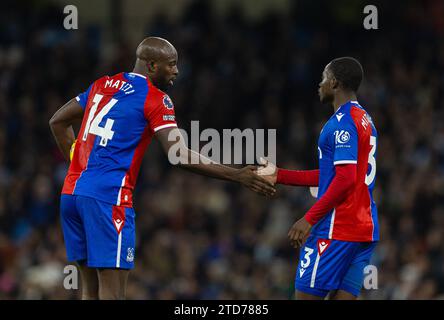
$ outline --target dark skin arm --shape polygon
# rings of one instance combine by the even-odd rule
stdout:
[[[49,122],[50,127],[53,135],[60,150],[67,161],[70,159],[69,155],[71,146],[75,140],[75,136],[74,131],[72,125],[78,121],[82,120],[83,114],[84,113],[82,108],[76,99],[71,99],[56,112],[52,117]]]
[[[161,144],[165,153],[168,154],[171,147],[177,143],[181,143],[181,150],[185,151],[181,153],[181,158],[180,162],[177,166],[196,173],[218,179],[240,183],[251,190],[266,196],[272,196],[275,192],[273,184],[262,177],[258,176],[255,172],[256,168],[255,166],[249,166],[239,169],[228,167],[212,161],[196,152],[187,148],[182,138],[175,138],[177,140],[169,141],[168,137],[171,131],[173,137],[182,137],[176,128],[166,128],[157,132],[155,135]],[[193,157],[195,160],[200,159],[201,161],[192,161]],[[202,163],[202,159],[207,161],[206,163]]]
[[[252,166],[247,166],[241,169],[236,169],[212,162],[208,164],[199,163],[197,164],[179,164],[180,167],[197,173],[211,177],[229,181],[238,182],[256,192],[269,196],[273,195],[275,191],[273,184],[255,174],[256,167]],[[69,155],[71,146],[75,140],[75,135],[72,125],[77,121],[81,120],[83,116],[83,110],[80,105],[75,99],[71,99],[54,114],[49,123],[56,142],[65,159],[69,161]],[[160,142],[164,150],[168,154],[169,148],[177,142],[175,141],[168,141],[168,135],[171,130],[178,130],[174,128],[166,128],[156,133],[156,137]],[[183,145],[186,155],[182,162],[192,163],[191,158],[200,157],[202,160],[202,156]]]

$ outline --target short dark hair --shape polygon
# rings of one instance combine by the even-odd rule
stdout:
[[[334,77],[341,83],[343,88],[346,89],[352,90],[353,92],[357,92],[362,81],[363,77],[363,69],[359,61],[354,58],[350,57],[341,57],[333,60],[330,63],[329,69],[330,69]]]

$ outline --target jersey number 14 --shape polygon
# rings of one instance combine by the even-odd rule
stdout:
[[[111,109],[111,108],[119,101],[113,98],[96,114],[97,109],[99,104],[103,97],[104,96],[96,93],[93,99],[93,104],[90,110],[86,124],[83,136],[83,142],[87,140],[88,133],[101,137],[99,144],[102,146],[107,146],[108,140],[112,140],[114,133],[112,129],[115,120],[109,118],[107,119],[104,127],[100,127],[99,125],[103,119],[108,113]]]

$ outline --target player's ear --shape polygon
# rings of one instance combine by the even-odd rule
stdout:
[[[157,68],[157,64],[153,61],[149,61],[147,64],[148,70],[150,73],[154,73],[155,72]]]
[[[339,87],[339,83],[337,79],[333,77],[330,81],[330,85],[332,89],[337,89]]]

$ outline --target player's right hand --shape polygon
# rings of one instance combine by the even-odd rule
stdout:
[[[276,165],[262,157],[260,157],[260,160],[261,166],[257,169],[256,173],[261,176],[263,177],[274,185],[275,183],[276,185],[277,177],[277,169]]]
[[[238,170],[238,181],[249,189],[265,196],[272,196],[275,194],[276,190],[273,183],[262,177],[257,174],[256,175],[257,167],[250,165]]]

